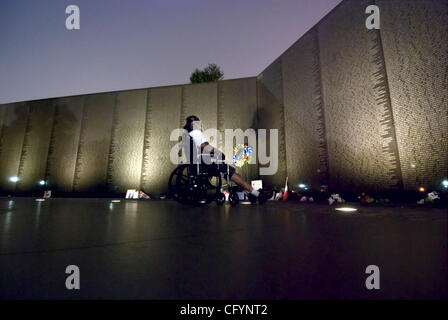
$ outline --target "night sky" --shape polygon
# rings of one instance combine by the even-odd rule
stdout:
[[[253,76],[257,75],[340,2],[340,0],[130,0],[37,0],[0,0],[0,103],[4,103],[82,94],[188,83],[190,74],[196,67],[203,67],[210,62],[217,63],[223,70],[225,79]],[[80,30],[66,30],[65,25],[66,16],[65,9],[70,3],[80,7]]]

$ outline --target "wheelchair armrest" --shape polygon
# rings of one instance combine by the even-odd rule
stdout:
[[[201,152],[200,156],[202,158],[203,156],[207,157],[211,157],[212,159],[212,163],[219,164],[225,164],[225,157],[224,157],[221,159],[214,159],[214,153],[207,154],[203,154]]]

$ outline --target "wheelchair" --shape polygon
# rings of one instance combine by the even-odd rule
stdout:
[[[219,165],[223,165],[227,166],[226,182],[229,193],[229,203],[233,206],[237,206],[239,199],[237,192],[237,187],[232,187],[230,182],[229,171],[229,165],[225,164],[224,160],[216,160],[209,164],[204,164],[202,160],[200,163],[192,163],[192,161],[186,164],[181,164],[170,174],[168,185],[170,195],[181,204],[193,206],[201,206],[206,205],[214,201],[219,205],[223,205],[227,199],[222,191],[223,185],[223,174],[219,169]],[[213,157],[213,154],[204,154],[200,154],[201,160],[205,156]],[[190,160],[194,157],[190,154]]]

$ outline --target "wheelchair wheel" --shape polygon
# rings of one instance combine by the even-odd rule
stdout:
[[[181,166],[179,166],[175,169],[174,169],[169,178],[168,186],[169,194],[172,197],[176,200],[177,200],[176,183],[177,176],[178,176],[181,170]]]
[[[229,201],[232,207],[236,206],[238,204],[239,200],[238,194],[235,192],[231,192],[229,196]]]
[[[177,201],[183,204],[196,206],[200,206],[208,204],[216,199],[217,194],[220,193],[222,182],[221,175],[208,175],[204,174],[200,175],[195,175],[190,173],[191,165],[185,164],[175,169],[170,177],[169,183],[172,194]]]

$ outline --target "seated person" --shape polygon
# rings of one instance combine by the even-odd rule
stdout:
[[[224,154],[219,150],[210,145],[200,129],[202,129],[201,124],[199,118],[193,115],[186,118],[186,123],[184,127],[193,142],[193,146],[190,150],[192,151],[193,155],[198,154],[194,146],[194,145],[199,146],[201,151],[204,150],[204,153],[212,154],[222,160],[226,159],[225,158]],[[216,170],[223,173],[227,174],[227,168],[229,171],[229,179],[239,185],[243,190],[247,192],[249,197],[253,199],[256,198],[261,203],[265,202],[267,199],[266,195],[262,195],[261,190],[254,190],[251,185],[242,178],[239,174],[235,172],[235,168],[224,163],[220,163],[216,164],[205,165],[212,170]]]

